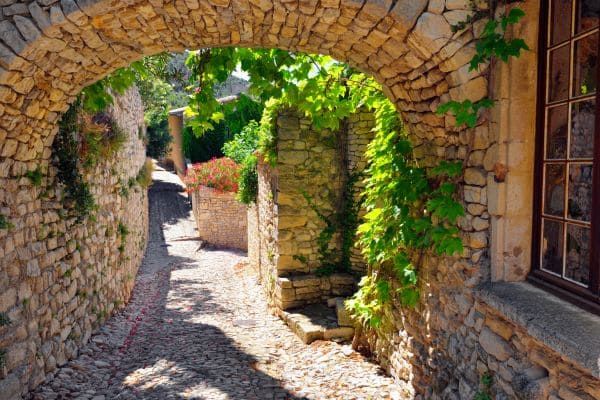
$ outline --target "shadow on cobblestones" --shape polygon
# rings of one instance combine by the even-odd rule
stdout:
[[[307,346],[297,339],[281,320],[268,312],[268,305],[254,273],[244,267],[246,259],[240,252],[214,249],[200,249],[189,202],[177,177],[163,170],[154,174],[155,182],[150,191],[150,229],[146,256],[136,278],[133,295],[127,305],[108,320],[80,350],[79,357],[49,373],[47,381],[25,398],[39,400],[128,400],[149,399],[264,400],[269,399],[310,400],[328,400],[389,399],[392,380],[379,374],[380,368],[363,360],[358,354],[345,353],[339,345],[329,342]]]

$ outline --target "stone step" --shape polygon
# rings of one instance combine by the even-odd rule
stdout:
[[[324,304],[312,304],[306,306],[286,311],[279,311],[279,315],[286,323],[290,328],[304,343],[308,344],[316,340],[329,340],[336,339],[351,340],[354,334],[354,328],[349,326],[339,326],[337,320],[336,310]]]

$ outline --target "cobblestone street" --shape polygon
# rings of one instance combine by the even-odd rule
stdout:
[[[262,291],[243,254],[229,251],[200,249],[189,204],[176,176],[160,169],[155,174],[155,183],[150,190],[150,237],[145,259],[136,279],[136,286],[130,302],[123,310],[111,317],[79,353],[79,357],[60,368],[30,395],[29,399],[91,399],[95,400],[128,399],[403,399],[399,387],[374,364],[367,361],[346,346],[327,341],[306,345],[296,338],[280,319],[270,314]]]

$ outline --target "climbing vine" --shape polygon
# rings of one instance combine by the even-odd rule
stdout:
[[[395,108],[389,104],[376,109],[375,139],[369,145],[367,153],[370,165],[366,171],[368,177],[364,195],[364,203],[366,210],[365,221],[358,229],[359,241],[370,270],[368,275],[361,280],[359,291],[347,302],[347,306],[356,318],[363,323],[377,326],[381,323],[384,307],[397,297],[403,305],[414,306],[419,300],[418,269],[424,253],[431,248],[436,255],[451,255],[462,252],[462,243],[457,225],[458,218],[464,215],[464,209],[456,199],[457,182],[462,172],[462,163],[442,161],[438,166],[429,170],[418,166],[413,157],[411,145]]]
[[[280,107],[294,107],[306,115],[317,128],[337,130],[342,120],[361,107],[374,111],[376,118],[375,137],[368,149],[369,166],[366,172],[366,187],[363,193],[366,212],[362,225],[358,228],[359,242],[369,266],[369,274],[360,281],[360,289],[346,305],[363,324],[378,326],[382,321],[385,308],[395,300],[406,306],[414,306],[419,300],[419,268],[427,255],[454,255],[463,251],[457,220],[464,216],[464,210],[457,197],[457,190],[463,174],[463,163],[443,161],[432,168],[419,167],[406,132],[395,107],[384,95],[379,85],[372,79],[329,57],[272,50],[225,48],[191,53],[188,63],[196,89],[190,100],[190,113],[196,133],[200,135],[223,116],[212,92],[215,82],[223,81],[238,65],[250,76],[250,93],[265,102],[265,110],[259,125],[259,150],[267,161],[275,163],[277,134],[275,120]],[[454,27],[455,31],[463,29],[476,20],[488,18],[476,45],[476,53],[469,66],[472,71],[496,57],[505,62],[511,57],[517,57],[528,48],[523,39],[506,39],[506,31],[523,17],[524,12],[516,7],[496,20],[493,8],[486,12],[478,10],[469,20]],[[451,101],[438,107],[438,114],[453,113],[458,127],[465,125],[471,128],[477,124],[479,111],[493,107],[493,100],[486,98],[478,101]],[[318,238],[322,256],[332,257],[326,244],[333,236],[335,224],[316,210],[327,226]]]
[[[386,308],[397,295],[402,305],[414,306],[419,301],[418,269],[426,253],[432,250],[434,255],[451,255],[462,252],[463,246],[457,225],[458,218],[464,216],[463,208],[456,199],[457,186],[462,177],[463,163],[443,161],[435,167],[428,170],[419,167],[412,159],[412,149],[404,134],[400,133],[403,129],[395,109],[386,105],[376,110],[377,123],[375,140],[369,146],[368,155],[371,163],[367,173],[369,177],[365,194],[365,202],[368,212],[365,217],[366,222],[359,228],[360,242],[370,268],[369,275],[361,279],[359,291],[347,302],[347,307],[361,323],[375,327],[382,323]],[[521,50],[529,49],[522,39],[506,39],[506,32],[509,26],[517,23],[526,14],[518,8],[513,8],[504,16],[499,19],[489,18],[476,45],[476,53],[468,66],[471,71],[495,57],[506,63],[510,57],[519,57]],[[437,113],[442,114],[449,112],[455,116],[456,127],[466,126],[472,129],[477,123],[479,110],[493,107],[494,102],[487,98],[474,102],[468,99],[462,102],[451,101],[439,106]],[[453,29],[459,31],[475,20],[471,19]],[[482,19],[485,14],[475,12],[474,18]]]
[[[483,64],[489,63],[495,57],[503,62],[507,62],[512,57],[519,57],[522,51],[530,50],[528,46],[522,38],[506,38],[506,34],[509,27],[516,24],[526,15],[522,9],[516,7],[512,8],[506,15],[496,19],[493,15],[495,8],[492,4],[488,10],[481,10],[472,0],[472,15],[465,20],[451,27],[454,33],[464,29],[469,25],[479,20],[488,19],[475,46],[476,52],[469,64],[469,72],[476,71]],[[472,129],[477,123],[479,110],[492,108],[495,102],[487,97],[475,102],[468,99],[461,102],[457,101],[449,101],[439,106],[436,112],[440,114],[451,113],[456,119],[456,126],[466,126]]]

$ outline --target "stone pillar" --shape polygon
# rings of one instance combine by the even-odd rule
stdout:
[[[169,128],[169,132],[173,139],[170,148],[169,154],[167,158],[173,161],[175,170],[179,176],[184,176],[187,168],[183,151],[183,142],[182,138],[183,126],[183,109],[176,109],[169,112],[168,124]]]

